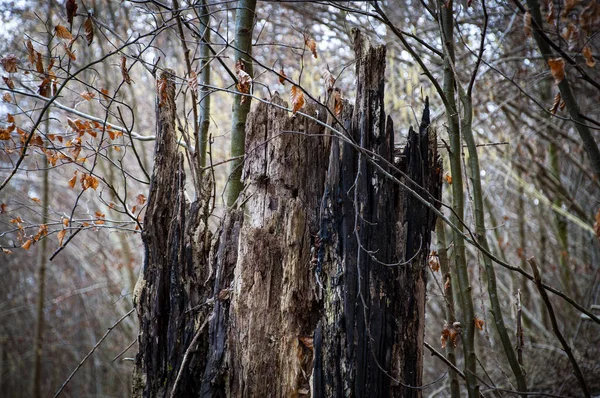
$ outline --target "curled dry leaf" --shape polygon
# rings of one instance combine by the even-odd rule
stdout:
[[[447,171],[444,175],[444,178],[449,185],[453,184],[452,183],[452,177],[450,173],[448,172]]]
[[[2,98],[3,102],[7,103],[11,103],[12,101],[12,99],[9,93],[7,92],[3,94]]]
[[[59,24],[55,28],[55,30],[56,36],[60,38],[65,40],[69,40],[69,41],[73,39],[73,37],[70,31],[65,27]]]
[[[308,36],[309,35],[305,35],[304,38],[305,43],[306,47],[310,50],[316,60],[318,57],[316,47],[316,41]]]
[[[35,50],[31,41],[32,40],[27,40],[26,45],[28,55],[28,59],[31,65],[33,65],[36,61],[37,56],[36,55],[37,51],[35,51]]]
[[[336,116],[336,117],[340,117],[343,111],[343,99],[340,90],[336,88],[333,93],[334,97],[334,112]]]
[[[91,100],[95,97],[95,93],[94,93],[90,91],[85,91],[80,94],[86,101],[90,101]]]
[[[146,201],[146,199],[145,195],[141,194],[138,194],[136,197],[136,203],[139,205],[144,205]]]
[[[279,74],[279,81],[281,84],[285,84],[285,83],[287,76],[284,71],[283,68],[281,68]]]
[[[78,6],[76,2],[76,0],[67,0],[66,4],[65,4],[67,15],[67,20],[72,26],[74,16],[75,16]]]
[[[596,63],[593,57],[592,51],[590,47],[587,45],[582,49],[582,53],[586,61],[586,65],[591,68],[593,68],[594,67]]]
[[[325,83],[325,87],[327,91],[331,90],[332,89],[334,85],[336,80],[332,73],[331,72],[328,67],[324,67],[322,72],[322,76]]]
[[[123,82],[124,80],[127,84],[131,84],[131,80],[126,64],[126,57],[124,56],[122,56],[121,60],[120,69],[122,74]]]
[[[458,331],[452,324],[452,326],[447,323],[445,323],[444,327],[441,333],[441,345],[444,349],[449,341],[451,343],[453,347],[456,347],[456,343],[458,335]]]
[[[3,253],[8,254],[12,254],[12,251],[8,250],[9,249],[2,248]]]
[[[250,94],[250,86],[252,82],[251,76],[245,71],[245,67],[241,59],[238,59],[235,66],[236,74],[238,81],[236,86],[239,92],[243,94]],[[247,96],[243,96],[240,103],[244,103],[247,99]]]
[[[4,81],[8,88],[13,89],[15,88],[14,83],[10,77],[6,77],[4,76],[2,77]]]
[[[36,67],[36,71],[41,74],[42,74],[45,72],[41,53],[37,52],[36,53],[36,61],[35,65]]]
[[[435,272],[439,271],[440,267],[439,257],[438,256],[436,251],[432,251],[429,256],[429,258],[428,263],[431,269]]]
[[[290,101],[292,105],[292,110],[293,114],[294,114],[303,107],[304,103],[305,103],[303,91],[298,87],[294,85],[291,89],[290,100]]]
[[[523,28],[525,33],[527,37],[530,37],[532,33],[532,16],[530,12],[528,10],[524,15],[524,26]]]
[[[88,46],[92,44],[94,36],[93,23],[91,16],[88,16],[83,26],[84,27],[85,35]]]
[[[26,250],[29,250],[31,245],[33,241],[34,240],[30,239],[28,240],[24,243],[23,244],[21,247]]]
[[[67,231],[65,228],[57,233],[58,243],[59,241],[59,246],[61,246],[63,245],[63,241]]]
[[[73,61],[77,60],[76,59],[76,57],[73,51],[72,50],[71,46],[66,44],[67,43],[63,43],[63,45],[65,52],[69,58]]]
[[[18,58],[13,54],[9,54],[0,59],[0,62],[7,73],[16,73],[17,71]]]
[[[548,8],[546,18],[547,23],[552,24],[554,23],[556,17],[555,12],[554,2],[553,1],[549,1],[547,2]]]
[[[188,79],[188,84],[192,91],[197,95],[198,91],[198,84],[197,75],[195,71],[191,71],[190,75]]]
[[[477,317],[475,317],[474,322],[476,327],[481,331],[483,330],[484,321],[480,319]]]
[[[549,59],[548,64],[550,68],[551,73],[557,85],[565,78],[565,63],[564,59],[560,58],[553,59]]]
[[[561,101],[561,96],[560,92],[555,95],[552,106],[550,109],[551,114],[554,115],[555,115],[559,108],[561,109],[564,108],[564,101]]]

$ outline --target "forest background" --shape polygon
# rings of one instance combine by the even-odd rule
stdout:
[[[290,114],[303,111],[303,103],[323,102],[338,95],[352,103],[355,97],[352,29],[360,28],[374,44],[387,44],[385,113],[394,119],[396,143],[403,148],[410,125],[418,126],[426,97],[430,98],[431,120],[437,131],[444,173],[443,215],[464,221],[467,243],[439,219],[429,258],[425,342],[464,369],[476,369],[483,395],[505,395],[520,389],[519,377],[526,378],[530,391],[559,396],[579,396],[600,391],[599,275],[600,269],[600,157],[598,149],[600,122],[600,74],[596,60],[600,46],[600,3],[594,0],[509,1],[258,2],[253,10],[251,37],[253,71],[235,65],[236,12],[249,6],[243,1],[208,2],[94,1],[80,2],[0,1],[0,27],[2,63],[0,122],[0,396],[51,395],[67,380],[64,396],[129,396],[139,326],[136,316],[127,316],[113,329],[114,323],[133,309],[133,294],[144,259],[141,237],[153,162],[157,97],[156,77],[167,67],[176,75],[178,141],[190,173],[208,171],[213,182],[209,228],[215,232],[231,200],[230,166],[242,160],[232,144],[232,108],[235,92],[253,94],[252,107],[279,94],[289,105]],[[447,277],[446,264],[459,268],[462,249],[470,283],[474,363],[462,359],[461,327],[454,323],[468,315],[463,288]],[[433,355],[424,355],[423,396],[456,395],[446,363]],[[543,281],[562,294],[541,295],[545,289],[523,274],[534,275],[530,263],[537,263]],[[502,313],[509,344],[503,344],[494,314]],[[188,193],[192,199],[199,193],[190,177]],[[450,315],[449,301],[457,302],[456,314]],[[507,351],[515,350],[519,372]],[[465,392],[476,382],[460,382]],[[505,264],[492,263],[486,251]],[[211,108],[200,105],[209,95]],[[342,114],[330,100],[334,115]],[[567,356],[563,342],[572,350]]]

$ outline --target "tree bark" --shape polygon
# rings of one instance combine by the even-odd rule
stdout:
[[[408,387],[421,385],[427,254],[435,218],[432,212],[385,176],[386,172],[402,179],[396,167],[411,177],[404,182],[433,201],[440,195],[441,167],[437,157],[435,132],[430,129],[427,106],[419,133],[410,129],[409,143],[402,154],[394,153],[393,127],[383,110],[385,47],[370,48],[356,32],[357,74],[357,100],[354,108],[346,102],[340,118],[350,141],[328,137],[323,125],[327,117],[327,108],[307,104],[300,115],[290,117],[281,98],[275,94],[270,104],[260,103],[247,121],[243,180],[246,187],[239,199],[242,209],[229,209],[211,244],[210,255],[206,256],[208,237],[202,216],[191,211],[198,204],[186,205],[183,193],[184,177],[181,156],[177,153],[172,99],[166,110],[159,106],[156,158],[143,236],[148,255],[137,305],[141,323],[140,351],[136,360],[135,396],[253,397],[258,396],[420,396],[420,390]],[[180,369],[184,356],[191,359]]]

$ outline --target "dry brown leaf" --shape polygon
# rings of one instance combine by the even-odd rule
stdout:
[[[59,246],[62,246],[63,244],[63,240],[66,234],[67,230],[65,228],[57,233],[58,243],[59,241]]]
[[[36,203],[41,204],[41,200],[39,198],[35,197],[30,197],[30,199]]]
[[[447,171],[444,175],[444,178],[449,185],[453,184],[452,183],[452,177],[450,173],[448,172]]]
[[[13,89],[15,88],[14,83],[10,77],[8,77],[2,76],[3,79],[8,88]]]
[[[131,79],[128,72],[126,64],[126,57],[122,55],[120,69],[121,71],[123,80],[128,84],[131,84]]]
[[[89,47],[92,44],[94,36],[93,23],[93,22],[90,15],[88,17],[84,23],[84,25],[83,25],[86,37],[86,40]]]
[[[315,40],[311,38],[307,35],[305,35],[304,38],[305,43],[306,47],[310,50],[316,60],[318,58]]]
[[[34,240],[30,239],[26,241],[21,247],[26,250],[29,250],[31,245],[33,241]]]
[[[74,53],[71,48],[71,46],[69,46],[65,43],[63,43],[64,48],[65,52],[69,58],[73,61],[77,60],[76,59],[76,57]]]
[[[59,24],[55,28],[55,30],[56,36],[62,39],[66,40],[70,40],[74,39],[70,31],[65,27]]]
[[[286,81],[287,76],[284,71],[283,68],[281,68],[279,74],[279,82],[284,85]]]
[[[68,185],[72,188],[76,187],[75,186],[75,184],[77,180],[77,173],[75,173],[75,175],[68,181]]]
[[[39,73],[43,74],[44,72],[44,67],[41,53],[37,52],[36,53],[36,71]]]
[[[551,0],[547,2],[548,4],[548,8],[546,16],[546,19],[547,23],[552,24],[554,23],[556,17],[555,14],[555,9],[554,4],[552,0]]]
[[[481,331],[483,330],[484,321],[480,319],[477,317],[475,317],[474,322],[476,327]]]
[[[13,123],[14,125],[15,121],[14,116],[12,114],[8,113],[7,116],[7,122],[9,123]]]
[[[593,57],[592,51],[590,47],[587,45],[582,49],[582,53],[586,61],[586,65],[591,68],[593,68],[594,67],[596,63]]]
[[[554,115],[555,115],[558,110],[561,103],[561,95],[559,91],[555,96],[553,102],[552,106],[550,109],[551,114]]]
[[[73,23],[73,19],[76,13],[78,6],[76,2],[76,0],[67,0],[65,5],[67,14],[67,20],[71,26]]]
[[[3,253],[8,254],[12,254],[12,251],[8,250],[9,249],[2,248]]]
[[[104,88],[101,88],[100,91],[102,94],[102,96],[105,101],[109,101],[110,100],[109,93],[108,89]]]
[[[305,103],[303,91],[298,87],[294,85],[291,89],[290,100],[292,107],[293,114],[294,114],[303,107],[304,103]]]
[[[28,59],[31,65],[33,65],[36,61],[37,56],[36,55],[37,52],[35,50],[31,41],[32,40],[27,40],[26,45],[27,50],[28,54]]]
[[[429,258],[428,263],[431,269],[435,272],[439,271],[440,267],[439,257],[438,256],[436,251],[432,251],[429,256]]]
[[[3,102],[10,103],[12,102],[12,99],[9,93],[7,92],[3,94],[2,98]]]
[[[198,84],[197,75],[195,71],[191,71],[188,80],[188,84],[192,91],[197,95],[198,91]]]
[[[69,219],[65,217],[66,218],[62,218],[62,223],[65,228],[67,228],[69,225]]]
[[[0,203],[0,214],[5,214],[7,211],[7,207],[6,203]]]
[[[343,111],[343,99],[340,90],[336,88],[333,93],[334,97],[334,111],[335,115],[339,118],[341,115]]]
[[[0,59],[0,62],[7,73],[16,73],[17,71],[18,58],[13,54],[9,54]]]
[[[525,33],[527,37],[530,37],[532,34],[532,16],[530,12],[528,10],[524,15],[524,26],[523,28]]]
[[[139,205],[144,205],[146,201],[146,199],[145,195],[141,194],[140,194],[136,196],[136,203]]]
[[[550,68],[551,73],[557,85],[565,78],[565,63],[564,59],[560,58],[553,59],[549,59],[548,64]]]
[[[335,78],[331,72],[328,67],[324,67],[322,72],[322,76],[325,83],[325,87],[327,91],[330,91],[333,87],[335,83],[336,79]]]
[[[245,71],[245,67],[242,60],[238,59],[235,66],[236,74],[238,81],[236,86],[239,92],[245,94],[249,94],[252,81],[251,76]],[[247,100],[247,96],[243,96],[240,103],[243,103]]]
[[[90,101],[91,100],[95,97],[95,93],[94,93],[90,91],[85,91],[80,94],[86,101]]]

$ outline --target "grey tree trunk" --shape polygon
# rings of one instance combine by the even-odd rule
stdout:
[[[269,104],[260,103],[247,119],[242,210],[230,209],[211,242],[202,210],[207,197],[200,196],[201,203],[186,204],[182,193],[184,177],[181,156],[177,153],[171,108],[159,109],[156,160],[143,235],[148,255],[136,302],[141,325],[133,396],[272,397],[309,396],[420,396],[420,390],[407,387],[421,385],[426,263],[431,233],[435,220],[432,212],[386,176],[399,179],[433,203],[439,197],[441,171],[436,152],[436,137],[428,127],[428,108],[419,132],[411,131],[404,153],[394,153],[393,125],[383,110],[385,47],[369,48],[357,32],[355,38],[357,58],[357,99],[354,108],[346,103],[341,119],[347,133],[346,139],[330,138],[321,124],[327,120],[326,108],[308,105],[301,111],[311,117],[291,117],[282,107],[287,105],[276,95]],[[407,180],[399,170],[408,174],[414,183]]]

